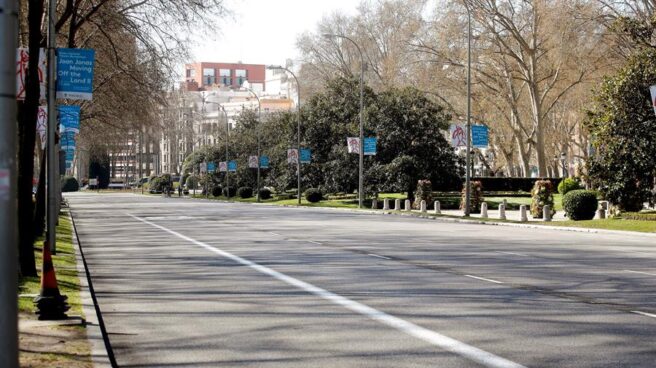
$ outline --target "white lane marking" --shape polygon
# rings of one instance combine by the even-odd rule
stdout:
[[[392,259],[391,258],[384,256],[371,253],[368,253],[369,256],[371,256],[384,259],[388,260]]]
[[[133,218],[219,255],[251,268],[263,274],[267,275],[357,313],[396,329],[433,345],[454,353],[490,368],[527,368],[519,364],[433,331],[352,300],[287,275],[217,248],[136,216],[129,214]]]
[[[320,245],[324,245],[320,242],[310,240],[309,242],[315,244]]]
[[[271,234],[277,236],[283,236],[279,234],[274,232],[268,232]]]
[[[627,270],[623,270],[623,272],[625,272],[641,274],[653,276],[656,276],[656,273],[643,272],[639,271]]]
[[[637,311],[630,311],[633,313],[649,317],[656,318],[656,314],[649,313],[645,312]]]
[[[498,284],[503,284],[503,282],[495,280],[482,277],[480,277],[472,275],[463,275],[466,277],[483,281],[490,282]]]
[[[496,251],[496,253],[498,253],[510,255],[514,255],[524,257],[529,257],[528,255],[514,252]]]

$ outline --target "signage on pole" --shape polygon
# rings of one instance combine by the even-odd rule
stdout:
[[[79,133],[80,117],[80,106],[72,105],[57,105],[59,123],[61,132],[70,132]]]
[[[473,148],[488,148],[489,144],[489,131],[487,126],[483,125],[471,125],[472,143]]]
[[[26,89],[25,78],[28,72],[29,54],[29,50],[26,48],[18,48],[16,56],[16,96],[18,100],[24,100],[25,98]],[[40,89],[40,100],[46,100],[46,56],[45,49],[41,48],[39,51],[38,74]]]
[[[233,160],[228,162],[228,171],[232,172],[236,172],[237,170],[237,162]]]
[[[348,153],[355,153],[359,154],[360,150],[360,141],[358,137],[347,137],[347,141]]]
[[[287,162],[290,164],[297,164],[298,162],[298,150],[296,149],[288,149],[287,152]]]
[[[451,124],[449,132],[450,132],[450,138],[452,146],[456,148],[461,147],[467,147],[467,141],[466,126],[459,124]]]
[[[37,132],[39,136],[41,144],[41,148],[44,149],[46,144],[47,136],[47,106],[39,106],[37,116]]]
[[[248,167],[257,169],[258,167],[258,156],[249,156],[248,161]]]
[[[62,132],[60,135],[60,145],[62,150],[70,149],[74,150],[75,148],[75,133],[73,132],[68,131],[66,132]]]
[[[260,156],[260,168],[267,169],[269,168],[269,157],[267,156]]]
[[[0,200],[4,201],[8,201],[10,197],[11,182],[10,177],[10,169],[0,168]]]
[[[224,162],[219,162],[219,172],[227,172],[227,162],[223,161]]]
[[[93,85],[94,59],[95,51],[92,49],[81,49],[59,48],[57,51],[57,70],[56,97],[64,99],[85,100],[92,100]]]
[[[94,186],[98,185],[98,180],[95,178],[90,178],[88,184],[90,186]]]
[[[301,148],[300,153],[300,162],[303,164],[307,164],[311,163],[311,150],[308,148]]]
[[[216,166],[215,162],[208,162],[206,168],[208,173],[214,173],[216,170]]]
[[[377,151],[377,138],[375,137],[365,137],[364,140],[364,155],[376,155]]]
[[[201,162],[199,166],[199,171],[202,175],[203,174],[207,173],[207,163],[203,162]]]
[[[656,85],[652,85],[654,86],[650,86],[651,99],[652,105],[654,109],[655,115],[656,113]]]

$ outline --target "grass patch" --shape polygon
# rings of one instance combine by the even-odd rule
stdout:
[[[628,219],[595,219],[597,220],[575,221],[556,221],[548,223],[542,225],[573,227],[595,229],[615,230],[626,231],[630,231],[652,233],[656,233],[656,221],[626,220]]]
[[[80,297],[80,285],[76,265],[75,252],[73,246],[72,239],[73,233],[71,221],[67,213],[61,213],[59,217],[59,225],[57,226],[56,233],[57,242],[56,246],[57,254],[52,256],[59,288],[61,294],[68,296],[68,303],[71,307],[68,313],[75,315],[82,315],[82,307]],[[35,277],[21,277],[19,280],[19,294],[39,294],[40,290],[40,276]],[[19,308],[20,312],[35,313],[35,307],[33,303],[34,296],[24,296],[19,298]],[[39,238],[35,244],[35,255],[38,272],[40,275],[42,263],[43,238]]]

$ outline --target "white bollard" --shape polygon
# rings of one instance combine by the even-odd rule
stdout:
[[[391,209],[389,207],[389,199],[387,198],[385,198],[383,202],[383,210],[387,210]]]
[[[406,199],[405,202],[405,207],[404,207],[406,211],[411,211],[412,209],[411,205],[411,201],[408,199]]]
[[[372,208],[373,210],[377,210],[377,199],[373,199],[372,202]]]
[[[441,205],[439,201],[435,201],[434,204],[434,213],[437,214],[441,214]]]
[[[527,211],[527,206],[525,205],[520,205],[520,221],[523,222],[528,222]]]
[[[421,213],[426,213],[427,211],[427,207],[425,199],[424,201],[423,199],[420,203],[420,207]]]
[[[396,211],[400,211],[401,209],[401,200],[399,199],[395,199],[395,205],[394,210]]]
[[[597,218],[600,219],[605,219],[606,217],[606,212],[603,208],[599,208],[597,211]]]
[[[507,209],[507,199],[504,198],[502,202],[502,203],[505,209],[506,207]]]
[[[481,208],[480,213],[481,211],[481,217],[483,218],[487,218],[488,216],[488,206],[486,202],[482,202],[484,203],[481,203]]]
[[[504,204],[503,203],[499,205],[499,219],[502,220],[506,220],[506,215],[505,208],[506,208]]]
[[[543,219],[546,223],[547,222],[551,221],[551,209],[549,205],[545,205],[543,208]]]

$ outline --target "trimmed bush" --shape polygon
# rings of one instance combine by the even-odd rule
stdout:
[[[472,177],[471,181],[480,181],[485,191],[496,192],[530,192],[534,186],[536,181],[545,180],[551,181],[555,189],[562,179],[560,178],[534,178],[512,177]],[[457,188],[453,188],[453,190],[458,190]]]
[[[562,180],[558,186],[558,192],[563,195],[564,195],[569,192],[569,191],[582,189],[579,184],[578,180],[577,180],[573,178],[564,178],[566,179]]]
[[[625,212],[621,213],[621,218],[626,219],[644,221],[656,221],[656,213],[652,212],[645,213],[637,212]]]
[[[309,188],[304,194],[304,195],[307,201],[311,203],[315,203],[321,201],[323,198],[323,194],[319,189],[315,188]]]
[[[554,186],[550,180],[537,180],[531,193],[532,197],[532,201],[530,211],[533,218],[543,218],[543,209],[545,205],[549,205],[552,213],[552,218],[555,213],[554,206],[553,192]]]
[[[217,197],[221,196],[222,192],[222,188],[220,185],[216,185],[212,187],[211,192],[212,196]]]
[[[253,189],[250,187],[241,187],[237,189],[237,194],[240,198],[244,198],[244,199],[253,197]]]
[[[479,181],[470,181],[471,188],[470,201],[470,213],[480,213],[480,209],[481,205],[484,200],[482,188],[482,183]],[[462,193],[461,196],[460,209],[463,210],[465,209],[466,197],[466,185],[463,185]]]
[[[237,191],[235,187],[231,186],[229,187],[227,187],[223,188],[222,192],[223,196],[228,197],[235,197]]]
[[[562,202],[564,211],[569,218],[576,221],[583,220],[590,220],[594,218],[598,205],[598,201],[595,192],[584,190],[572,190],[563,196]]]
[[[75,177],[70,176],[66,176],[61,179],[61,182],[62,192],[74,192],[79,190],[79,184]]]
[[[259,190],[259,198],[262,200],[266,200],[271,198],[272,196],[272,194],[270,190],[265,188]]]

